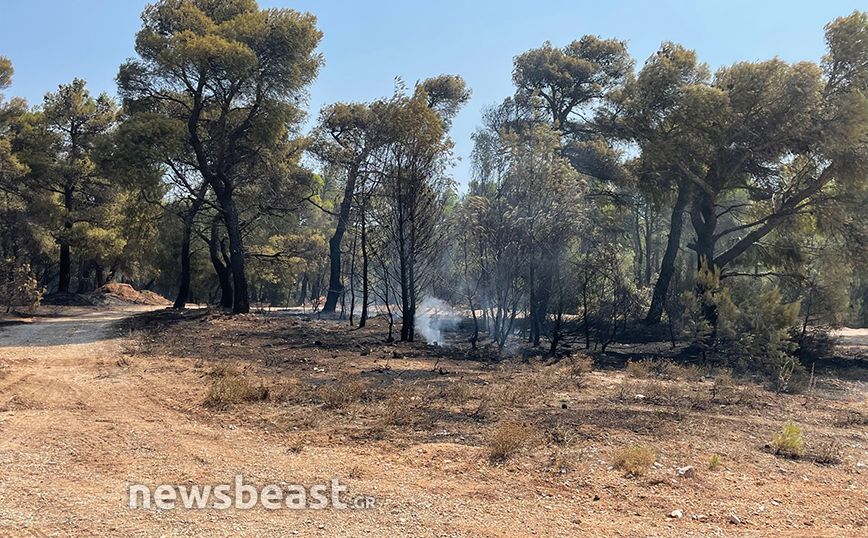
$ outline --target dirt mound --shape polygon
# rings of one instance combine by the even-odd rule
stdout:
[[[108,283],[91,294],[95,301],[105,305],[104,301],[108,299],[110,304],[117,300],[126,303],[160,306],[170,306],[172,303],[163,297],[153,292],[147,290],[140,292],[134,289],[131,285],[122,283]]]
[[[156,293],[149,290],[142,290],[140,293],[141,304],[160,306],[169,306],[173,304],[171,301]]]

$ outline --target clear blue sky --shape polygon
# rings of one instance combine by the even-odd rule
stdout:
[[[392,93],[395,75],[409,82],[443,73],[460,74],[473,89],[473,99],[454,123],[452,133],[461,162],[452,173],[464,185],[469,173],[470,137],[484,107],[496,103],[512,93],[511,74],[512,57],[547,40],[560,47],[587,33],[626,40],[638,66],[667,39],[697,50],[700,58],[715,68],[738,61],[764,60],[777,56],[789,62],[804,60],[819,61],[824,52],[823,26],[835,18],[868,7],[858,0],[734,0],[728,1],[622,0],[594,1],[546,0],[486,2],[445,0],[428,4],[409,1],[260,0],[260,7],[287,7],[316,14],[324,37],[320,49],[327,62],[311,92],[310,112],[313,119],[322,105],[336,101],[368,101]],[[121,61],[133,55],[133,41],[145,2],[134,0],[0,0],[0,54],[10,57],[16,70],[13,86],[5,93],[26,97],[31,104],[40,104],[44,94],[77,77],[86,78],[90,91],[115,94],[114,76]]]

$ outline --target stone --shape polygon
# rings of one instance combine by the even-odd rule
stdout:
[[[692,478],[696,476],[696,468],[692,466],[687,466],[676,469],[676,476],[681,477],[688,478]]]

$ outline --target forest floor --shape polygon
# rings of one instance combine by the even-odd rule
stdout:
[[[600,360],[591,372],[586,361],[515,355],[500,359],[494,350],[384,343],[385,320],[376,317],[365,330],[351,329],[343,322],[278,315],[227,316],[203,309],[179,313],[147,307],[44,307],[32,319],[0,319],[0,536],[184,536],[509,537],[542,536],[664,537],[747,536],[850,537],[868,535],[868,385],[862,369],[820,375],[812,395],[774,394],[750,379],[732,383],[725,372],[659,362],[653,365]],[[229,484],[238,473],[250,484],[319,484],[338,477],[352,493],[374,496],[377,506],[366,510],[240,510],[130,509],[127,489],[130,484]],[[802,426],[807,453],[796,460],[778,456],[767,446],[788,419]],[[654,453],[646,474],[632,477],[613,464],[623,450],[638,445]],[[868,334],[849,334],[851,346],[868,344]],[[713,471],[708,464],[715,453],[721,462]],[[676,469],[688,466],[696,468],[679,477]]]

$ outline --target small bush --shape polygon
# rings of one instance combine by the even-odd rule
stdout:
[[[617,397],[621,400],[632,400],[636,395],[641,393],[639,383],[626,377],[617,384]]]
[[[579,462],[579,457],[575,450],[567,449],[557,449],[552,456],[552,462],[551,469],[553,473],[562,474],[566,474],[575,470]]]
[[[572,428],[560,422],[546,432],[548,441],[555,445],[566,446],[570,446],[574,444],[578,441],[579,437],[576,431]]]
[[[762,400],[762,388],[753,383],[747,383],[741,387],[738,396],[738,404],[750,407],[757,405]]]
[[[721,462],[720,458],[717,454],[713,454],[711,458],[708,466],[709,470],[713,471],[719,468],[721,464]]]
[[[728,370],[724,370],[715,377],[711,390],[712,396],[712,400],[727,402],[731,401],[735,394],[735,385],[732,378],[731,372]]]
[[[354,403],[359,402],[363,397],[366,391],[366,385],[360,380],[355,380],[341,379],[334,382],[325,384],[317,388],[315,393],[318,400],[328,409],[343,409]]]
[[[224,407],[230,405],[265,400],[268,396],[268,389],[263,386],[256,387],[251,385],[247,379],[239,375],[233,373],[229,373],[218,378],[212,385],[207,395],[203,405],[207,407],[216,408]]]
[[[636,362],[631,359],[627,361],[626,368],[626,372],[629,377],[640,379],[648,378],[651,374],[651,370],[652,364],[646,360]]]
[[[681,392],[676,384],[668,384],[658,379],[651,379],[641,384],[639,390],[649,401],[657,403],[673,403],[681,396]]]
[[[568,360],[568,375],[571,377],[580,379],[593,371],[594,363],[593,359],[583,353],[575,353]]]
[[[521,382],[515,380],[511,383],[489,385],[489,391],[487,395],[495,411],[502,408],[514,408],[528,404],[532,398],[538,391],[537,385],[530,380],[525,380]]]
[[[532,434],[531,429],[519,422],[506,421],[499,424],[497,429],[489,442],[489,459],[493,462],[500,462],[506,460],[521,450],[528,442]]]
[[[384,402],[381,418],[384,426],[416,426],[427,417],[425,410],[429,407],[430,399],[423,389],[415,385],[399,385],[391,388]]]
[[[302,452],[306,445],[306,440],[304,436],[298,435],[292,439],[289,443],[287,448],[287,452],[297,454]]]
[[[796,458],[800,457],[805,453],[803,437],[801,428],[790,419],[783,427],[781,433],[775,435],[772,441],[771,445],[774,450],[775,454]]]
[[[19,308],[26,311],[33,311],[40,303],[42,295],[38,282],[30,270],[29,264],[19,265],[13,257],[0,263],[0,295],[3,299],[3,304],[10,308]]]
[[[617,453],[613,462],[613,466],[624,471],[628,474],[634,476],[644,476],[656,461],[656,456],[653,451],[637,444],[635,444],[627,448],[622,450]]]
[[[818,442],[813,448],[812,453],[813,459],[815,463],[823,465],[835,465],[840,464],[844,457],[844,452],[842,444],[836,438],[831,438],[826,440]]]
[[[443,397],[448,401],[462,406],[477,396],[478,391],[476,386],[472,383],[461,380],[458,380],[451,383],[443,392]]]
[[[828,327],[817,327],[808,331],[799,338],[799,347],[796,353],[802,362],[810,361],[829,358],[835,355],[838,340],[833,334],[832,328]]]

